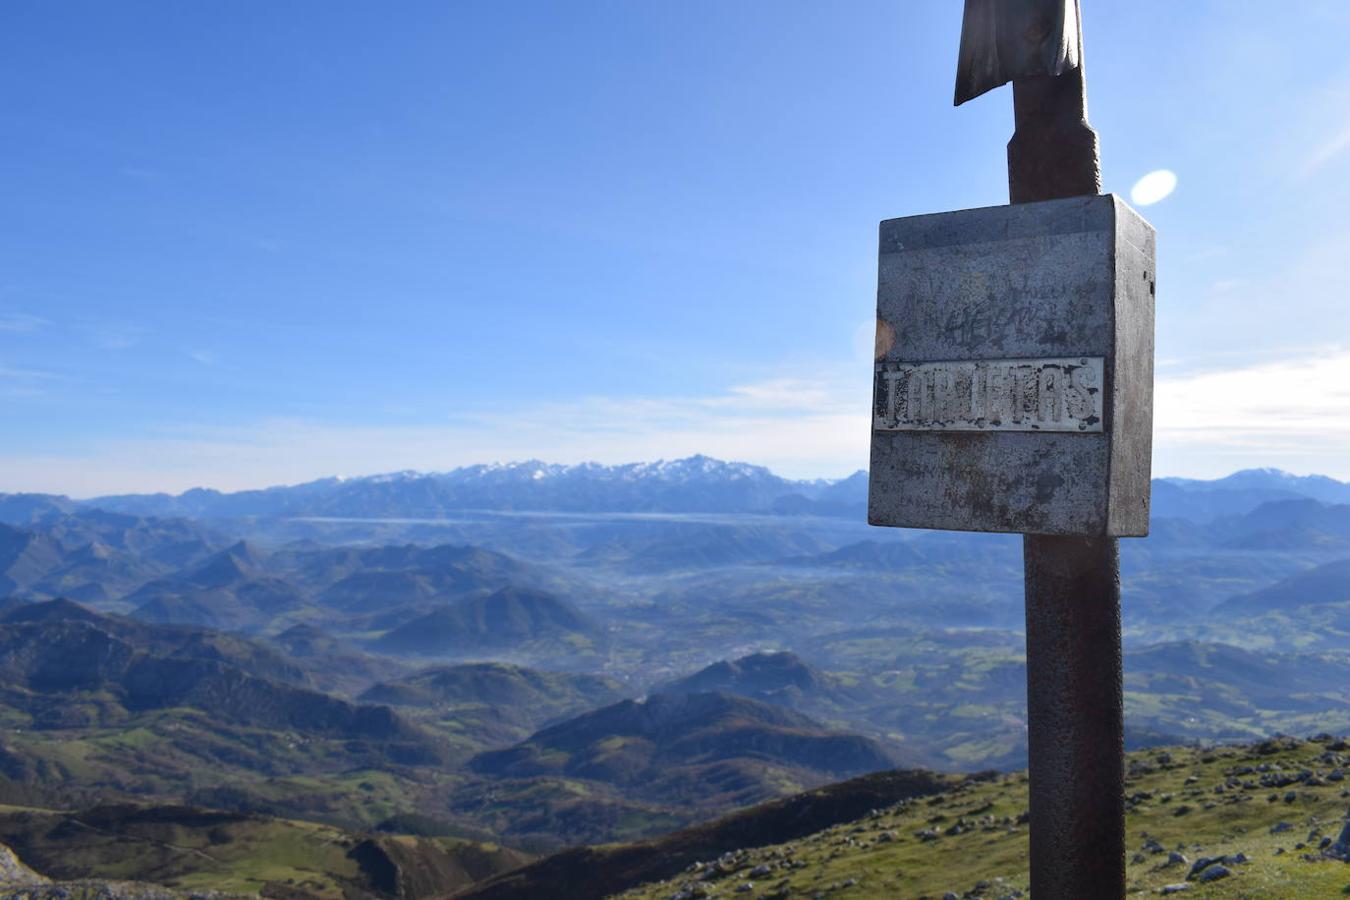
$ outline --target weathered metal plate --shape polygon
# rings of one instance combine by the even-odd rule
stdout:
[[[1152,228],[1117,197],[1103,195],[896,219],[881,225],[869,520],[877,525],[1040,534],[1126,536],[1147,534],[1151,464],[1154,252]],[[1091,387],[1090,407],[1077,390]]]
[[[874,430],[981,431],[1054,431],[1096,433],[1103,431],[1102,390],[1105,360],[1101,357],[877,364],[874,388]]]

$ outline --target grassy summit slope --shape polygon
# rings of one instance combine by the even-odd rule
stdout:
[[[1344,777],[1350,750],[1345,741],[1326,738],[1306,742],[1279,738],[1250,746],[1206,750],[1190,748],[1143,751],[1129,755],[1127,834],[1128,882],[1132,894],[1157,895],[1165,885],[1188,882],[1188,875],[1200,859],[1242,854],[1248,860],[1219,862],[1230,874],[1208,882],[1190,878],[1187,898],[1303,898],[1343,896],[1350,888],[1350,864],[1329,855],[1349,824],[1350,780]],[[682,873],[617,894],[625,900],[734,896],[776,898],[826,896],[849,898],[942,898],[948,891],[962,897],[1028,896],[1026,774],[1018,773],[987,780],[971,779],[944,793],[911,799],[795,840],[763,847],[729,847],[686,868]],[[1187,860],[1168,862],[1174,851]]]
[[[633,843],[575,847],[488,881],[456,896],[481,900],[531,900],[536,897],[567,898],[595,898],[648,881],[666,878],[706,858],[715,858],[727,849],[799,839],[841,822],[852,821],[873,808],[886,807],[904,799],[932,795],[963,782],[964,778],[919,769],[873,773],[769,802],[713,821],[681,829],[658,838]]]
[[[454,839],[362,834],[314,823],[180,807],[106,805],[72,813],[0,805],[0,836],[28,866],[57,881],[103,882],[128,881],[165,886],[176,892],[213,891],[293,898],[420,897],[437,896],[529,862],[529,855],[495,845]]]

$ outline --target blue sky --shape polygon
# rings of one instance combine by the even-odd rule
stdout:
[[[74,493],[268,485],[319,477],[517,459],[628,461],[702,452],[766,464],[790,476],[840,476],[866,464],[877,223],[881,218],[1007,202],[1003,149],[1012,126],[1006,87],[955,110],[950,104],[961,9],[957,0],[589,2],[87,2],[9,0],[0,11],[0,220],[0,489]],[[1123,194],[1154,169],[1176,172],[1176,191],[1142,211],[1159,230],[1157,474],[1209,476],[1256,464],[1350,476],[1350,4],[1309,0],[1278,9],[1250,0],[1084,0],[1090,116],[1102,139],[1105,188]]]

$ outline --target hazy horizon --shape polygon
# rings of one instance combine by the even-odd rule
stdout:
[[[588,458],[569,463],[535,457],[511,460],[492,460],[436,469],[384,469],[362,473],[327,473],[299,481],[249,484],[235,487],[224,487],[208,484],[194,484],[183,487],[89,493],[77,493],[61,490],[32,491],[12,490],[0,483],[0,495],[41,494],[64,496],[76,501],[85,501],[107,496],[143,494],[161,494],[180,495],[191,490],[204,489],[224,493],[292,487],[332,479],[351,481],[407,474],[418,476],[439,476],[477,467],[506,468],[531,465],[572,467],[595,465],[608,467],[645,466],[680,462],[699,457],[730,465],[747,465],[768,470],[770,474],[791,481],[842,481],[856,474],[868,472],[866,466],[841,474],[798,475],[785,473],[773,467],[747,460],[724,459],[708,454],[696,453],[689,456],[608,462]],[[1153,472],[1153,479],[1172,479],[1214,481],[1247,471],[1272,471],[1299,478],[1310,477],[1323,477],[1344,481],[1320,471],[1294,472],[1275,466],[1251,466],[1231,470],[1216,476],[1200,478],[1178,474]]]

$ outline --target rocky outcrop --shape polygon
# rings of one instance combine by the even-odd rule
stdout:
[[[11,848],[0,843],[0,896],[19,887],[29,888],[51,883],[49,879],[45,878],[23,864]]]

